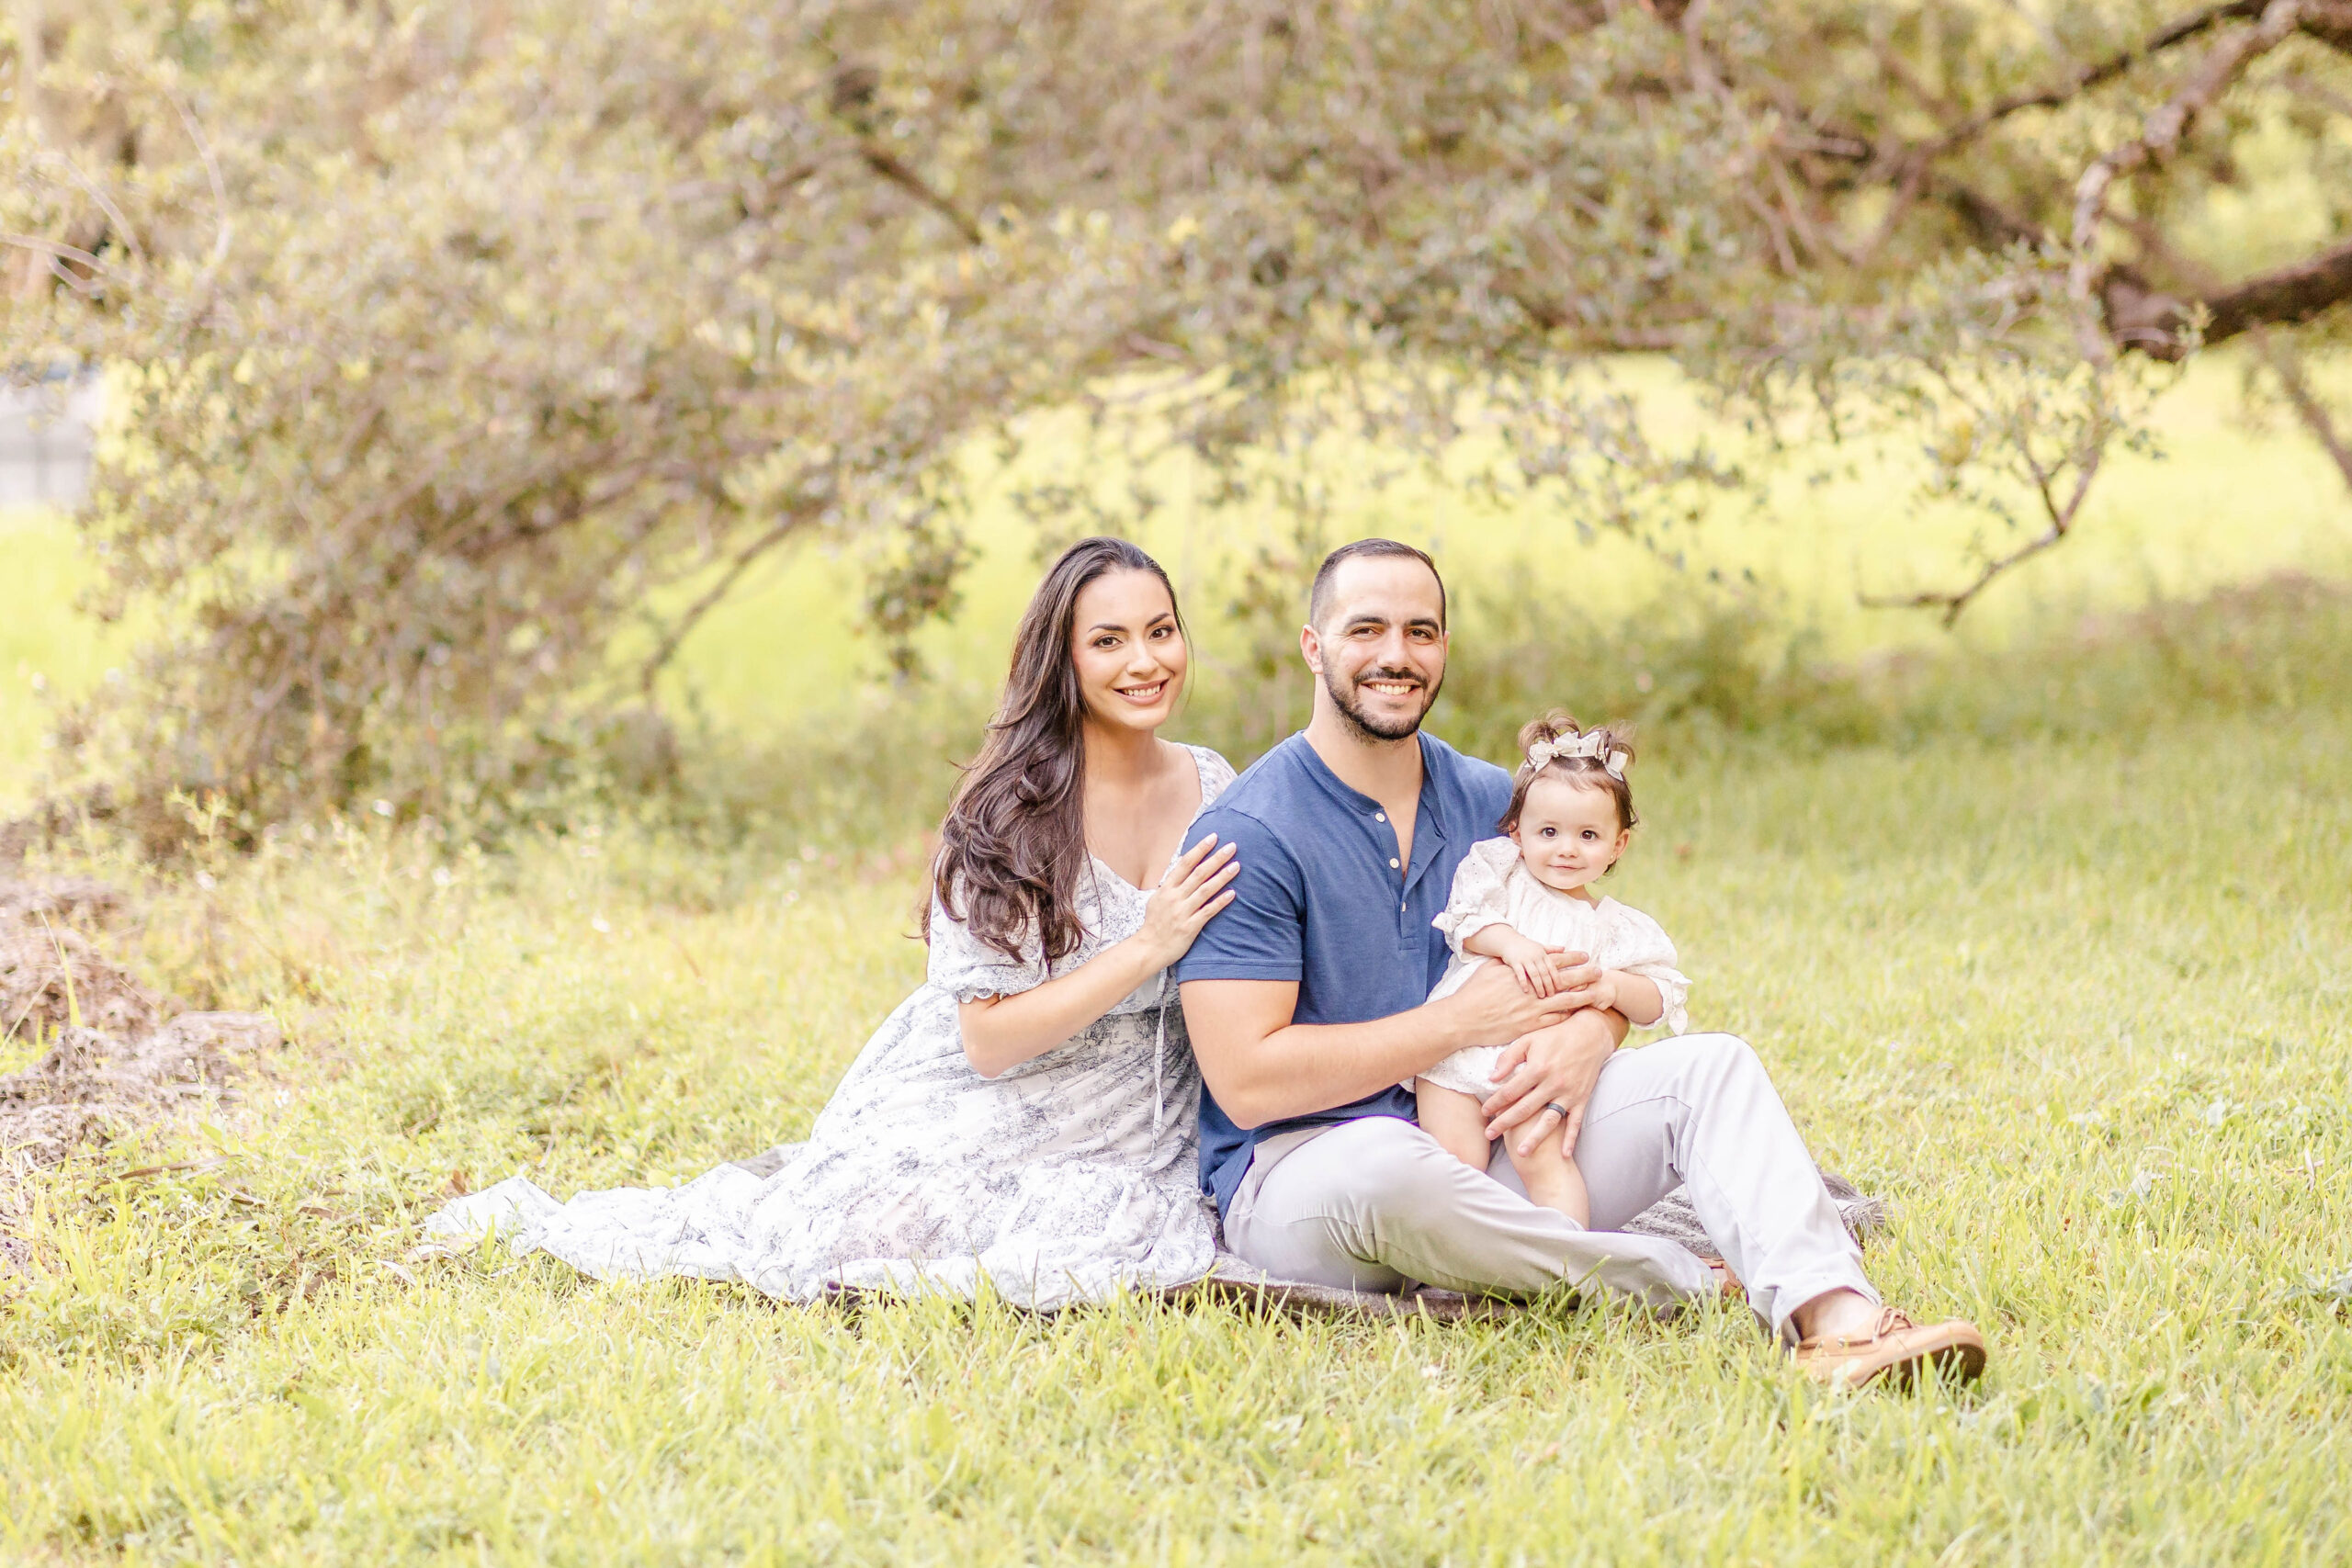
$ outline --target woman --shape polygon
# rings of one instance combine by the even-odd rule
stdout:
[[[447,1236],[511,1227],[517,1250],[543,1249],[599,1278],[680,1275],[741,1280],[775,1296],[804,1301],[835,1287],[929,1290],[971,1296],[984,1276],[1002,1298],[1039,1309],[1201,1277],[1214,1252],[1193,1168],[1198,1081],[1168,968],[1231,896],[1232,849],[1183,841],[1188,824],[1234,777],[1220,755],[1157,738],[1183,688],[1189,655],[1171,586],[1159,566],[1131,543],[1091,537],[1068,549],[1046,576],[1022,619],[1001,707],[944,822],[925,925],[928,980],[884,1021],[782,1168],[763,1179],[727,1165],[680,1189],[590,1191],[561,1205],[520,1177],[447,1206],[426,1227]]]

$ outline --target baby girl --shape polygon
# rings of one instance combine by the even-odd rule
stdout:
[[[1557,991],[1553,953],[1585,953],[1602,971],[1590,1005],[1616,1010],[1635,1025],[1663,1022],[1673,1034],[1685,1032],[1689,980],[1675,968],[1677,952],[1660,927],[1646,916],[1589,889],[1623,854],[1637,819],[1625,773],[1634,755],[1624,730],[1606,726],[1583,734],[1571,716],[1556,711],[1520,732],[1525,757],[1497,838],[1475,843],[1458,868],[1446,910],[1434,923],[1447,934],[1455,955],[1432,994],[1432,1000],[1457,990],[1478,964],[1489,960],[1508,964],[1531,994],[1549,997]],[[1419,1124],[1457,1157],[1484,1171],[1491,1157],[1480,1100],[1495,1092],[1490,1077],[1505,1042],[1457,1051],[1418,1077]],[[1590,1203],[1581,1175],[1556,1138],[1544,1138],[1528,1156],[1506,1145],[1531,1199],[1588,1225]]]

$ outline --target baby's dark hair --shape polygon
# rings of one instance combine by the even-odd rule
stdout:
[[[1634,758],[1631,725],[1620,720],[1602,725],[1593,732],[1600,740],[1598,756],[1553,757],[1538,767],[1530,766],[1525,759],[1538,745],[1578,738],[1583,732],[1575,717],[1564,710],[1556,709],[1523,727],[1518,737],[1521,761],[1514,775],[1513,792],[1498,830],[1507,836],[1517,829],[1532,784],[1540,778],[1552,776],[1585,788],[1603,791],[1612,797],[1621,829],[1629,830],[1639,823],[1628,781],[1621,773]],[[1621,772],[1612,773],[1605,764],[1611,754],[1622,754]]]

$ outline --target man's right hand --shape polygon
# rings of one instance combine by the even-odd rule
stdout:
[[[1443,1001],[1453,1010],[1449,1051],[1467,1046],[1504,1044],[1569,1017],[1577,1006],[1563,1006],[1566,994],[1591,986],[1599,972],[1585,954],[1554,949],[1555,975],[1555,993],[1549,997],[1531,996],[1507,964],[1494,961],[1479,966],[1461,988]]]
[[[1230,979],[1182,981],[1181,990],[1193,1048],[1207,1089],[1234,1124],[1248,1129],[1340,1106],[1395,1087],[1399,1079],[1426,1071],[1442,1057],[1468,1045],[1510,1045],[1572,1015],[1563,993],[1589,988],[1599,971],[1580,953],[1557,954],[1557,985],[1552,998],[1531,997],[1503,964],[1482,964],[1459,992],[1385,1018],[1350,1024],[1295,1024],[1298,982]]]
[[[1621,1016],[1587,1008],[1565,1022],[1544,1028],[1507,1046],[1496,1066],[1497,1089],[1482,1104],[1488,1120],[1487,1135],[1509,1137],[1519,1155],[1531,1155],[1544,1136],[1558,1134],[1563,1156],[1572,1158],[1589,1100],[1600,1070],[1623,1039],[1625,1025]]]

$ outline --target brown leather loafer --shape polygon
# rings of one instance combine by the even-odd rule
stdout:
[[[1892,1308],[1883,1311],[1872,1332],[1865,1336],[1823,1337],[1803,1340],[1795,1349],[1796,1360],[1809,1374],[1834,1387],[1859,1388],[1883,1379],[1903,1385],[1914,1381],[1922,1368],[1932,1366],[1957,1381],[1973,1381],[1982,1374],[1986,1358],[1984,1337],[1973,1325],[1959,1318],[1925,1325],[1914,1325],[1905,1314]]]

